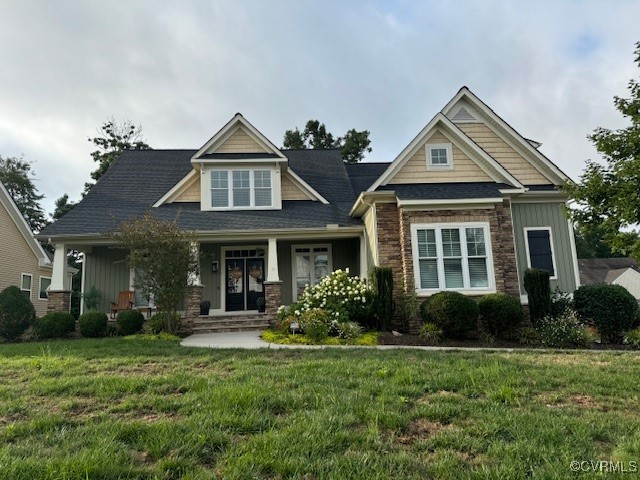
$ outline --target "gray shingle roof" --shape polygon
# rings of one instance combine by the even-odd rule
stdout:
[[[341,226],[360,226],[362,221],[350,217],[349,212],[356,198],[348,175],[338,150],[293,150],[284,152],[289,160],[289,167],[321,194],[330,204],[306,201],[283,201],[283,210],[255,211],[200,211],[198,203],[175,203],[151,209],[155,216],[162,219],[174,219],[179,214],[179,224],[186,229],[208,231],[303,228],[323,228],[328,224],[337,224]],[[113,230],[121,221],[140,216],[193,169],[190,160],[197,150],[146,150],[124,152],[84,198],[64,217],[42,230],[40,237],[63,235],[102,234]]]
[[[458,183],[407,184],[390,184],[377,188],[376,191],[395,191],[397,198],[404,200],[413,200],[420,199],[431,200],[442,199],[446,200],[451,199],[501,198],[503,196],[498,189],[509,188],[513,188],[508,185],[499,183],[487,182],[460,182]]]
[[[366,162],[362,163],[345,165],[348,174],[352,183],[354,191],[358,194],[361,192],[365,191],[377,180],[388,167],[391,163],[381,163]]]
[[[640,269],[634,259],[629,257],[624,257],[620,258],[581,259],[578,260],[580,279],[581,284],[586,285],[604,283],[610,271],[621,270],[626,270],[628,267],[640,272]]]

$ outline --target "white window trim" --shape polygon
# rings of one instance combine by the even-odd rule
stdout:
[[[39,277],[38,294],[38,299],[44,301],[48,300],[48,296],[47,296],[44,298],[41,297],[40,294],[42,291],[42,281],[43,279],[47,279],[50,281],[51,281],[51,277],[41,276]]]
[[[205,194],[206,203],[203,202],[204,209],[214,211],[262,210],[270,210],[279,209],[278,205],[279,201],[279,182],[276,182],[277,174],[277,170],[271,167],[241,166],[236,167],[228,166],[208,169],[205,176],[206,184],[206,189],[201,189]],[[250,183],[249,187],[250,193],[250,206],[233,206],[233,171],[249,171],[249,177]],[[212,206],[211,171],[226,171],[228,176],[227,185],[228,207],[216,207]],[[271,178],[271,205],[267,206],[255,206],[255,171],[269,171]]]
[[[529,251],[528,232],[531,231],[539,231],[544,230],[548,231],[549,235],[550,248],[551,250],[552,263],[554,271],[554,276],[550,276],[550,280],[558,280],[558,271],[556,262],[554,246],[552,230],[551,226],[542,226],[540,227],[524,227],[524,235],[526,252],[527,266],[528,268],[532,268],[531,266],[530,249]]]
[[[452,144],[450,143],[439,144],[427,143],[425,146],[426,151],[427,165],[427,170],[431,171],[444,170],[453,170],[453,165]],[[433,164],[431,154],[433,149],[445,149],[447,153],[447,159],[449,161],[445,164]]]
[[[328,262],[328,270],[330,274],[333,270],[332,257],[332,246],[329,242],[329,244],[300,244],[292,245],[291,249],[292,271],[292,302],[297,302],[297,282],[296,275],[297,277],[296,266],[296,258],[297,254],[296,249],[301,248],[307,248],[311,249],[310,254],[314,254],[313,249],[316,248],[327,248]],[[300,254],[303,255],[302,251]]]
[[[460,223],[411,224],[411,236],[415,290],[418,295],[430,295],[442,291],[455,291],[464,294],[487,294],[496,292],[490,226],[488,222],[464,222]],[[442,240],[440,230],[444,228],[483,228],[484,232],[487,263],[487,268],[488,286],[479,288],[448,288],[426,289],[420,288],[420,278],[417,231],[425,229],[436,229],[436,244],[439,284],[444,286],[444,258],[442,252]],[[465,284],[469,284],[468,260],[469,256],[467,251],[466,238],[461,236],[462,259],[468,262],[463,261],[463,280]]]
[[[21,273],[20,282],[20,290],[24,292],[29,292],[29,298],[31,299],[32,292],[33,288],[33,275],[31,274],[25,273]],[[30,277],[31,281],[30,282],[31,289],[24,289],[23,286],[23,278],[26,277]]]

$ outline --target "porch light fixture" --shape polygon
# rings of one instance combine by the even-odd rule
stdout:
[[[211,265],[211,269],[212,273],[217,273],[219,269],[219,262],[217,261],[212,261]]]

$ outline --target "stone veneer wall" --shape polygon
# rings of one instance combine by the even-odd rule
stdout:
[[[48,291],[47,312],[61,312],[70,313],[70,305],[71,291]]]
[[[282,304],[282,281],[269,281],[264,283],[265,293],[265,313],[268,318],[269,323],[273,326],[274,322],[277,317],[277,310]]]
[[[405,281],[413,283],[414,275],[410,228],[410,224],[423,223],[451,223],[474,222],[488,222],[490,230],[494,273],[495,277],[496,291],[519,297],[519,288],[513,234],[511,212],[509,201],[505,199],[503,203],[496,204],[495,208],[475,209],[420,211],[408,211],[401,208],[400,213],[401,217],[400,222],[403,241],[402,248],[402,269]]]
[[[417,223],[449,223],[472,222],[489,222],[490,228],[496,291],[519,296],[519,288],[513,236],[511,210],[509,201],[504,199],[504,203],[495,204],[495,208],[448,210],[425,210],[421,211],[407,210],[392,203],[376,205],[378,237],[379,265],[389,266],[393,269],[394,294],[397,298],[414,287],[414,272],[410,225]],[[408,330],[416,334],[419,327],[419,319],[409,319]],[[393,327],[402,327],[400,318],[395,318]]]

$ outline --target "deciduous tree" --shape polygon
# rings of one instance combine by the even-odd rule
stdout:
[[[578,184],[569,183],[565,188],[566,192],[575,200],[576,206],[571,212],[572,218],[588,230],[596,228],[602,230],[604,242],[611,247],[613,251],[631,255],[640,261],[640,238],[634,230],[640,222],[640,81],[632,79],[629,83],[629,98],[614,97],[614,103],[617,109],[630,123],[627,127],[615,130],[599,127],[588,137],[595,145],[599,153],[603,156],[604,164],[589,160]],[[640,68],[640,42],[637,42],[635,53],[635,62]]]

